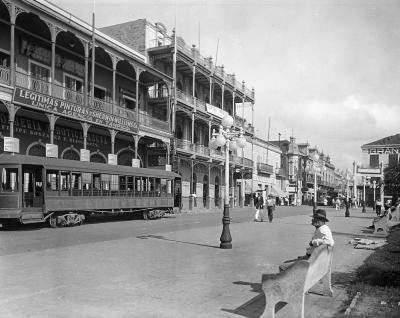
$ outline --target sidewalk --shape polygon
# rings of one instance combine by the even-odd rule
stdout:
[[[4,256],[0,258],[1,273],[13,273],[11,277],[0,276],[0,316],[13,318],[26,317],[72,318],[149,317],[259,317],[265,305],[260,283],[262,273],[273,273],[278,271],[278,264],[303,254],[314,228],[310,225],[311,219],[309,215],[295,216],[274,219],[273,223],[263,222],[252,222],[253,211],[249,209],[249,223],[232,223],[230,227],[233,250],[223,250],[219,248],[220,225],[191,230],[151,234],[146,236],[74,246],[59,249]],[[344,287],[354,271],[372,251],[355,249],[347,243],[352,238],[371,234],[365,228],[371,224],[374,215],[371,210],[364,214],[359,210],[351,210],[349,219],[344,217],[344,212],[327,208],[327,215],[335,240],[335,245],[332,275],[334,298],[329,298],[310,294],[306,296],[306,318],[334,317],[340,310],[344,311],[343,302],[348,299]],[[277,313],[277,317],[292,317],[287,305]]]

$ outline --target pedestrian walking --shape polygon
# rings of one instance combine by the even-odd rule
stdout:
[[[341,201],[339,197],[336,199],[336,210],[340,210],[341,208]]]
[[[257,196],[255,198],[254,202],[256,210],[255,217],[254,215],[254,220],[255,222],[259,222],[259,218],[261,214],[261,222],[263,222],[263,218],[262,211],[264,203],[263,196],[262,198],[261,192],[258,192]]]
[[[273,197],[270,195],[269,195],[267,200],[267,204],[268,218],[270,223],[272,222],[273,218],[273,212],[275,208],[275,203]]]

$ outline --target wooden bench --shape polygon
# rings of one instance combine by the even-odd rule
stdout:
[[[279,273],[271,275],[267,274],[262,274],[262,288],[264,292],[266,300],[266,305],[264,313],[261,317],[266,318],[271,318],[275,317],[275,305],[280,302],[288,303],[292,307],[296,317],[304,318],[304,304],[305,294],[317,283],[322,279],[323,295],[329,296],[333,296],[333,292],[331,288],[331,269],[333,253],[333,247],[322,245],[315,249],[308,260],[300,260],[296,261],[289,267],[285,270]]]

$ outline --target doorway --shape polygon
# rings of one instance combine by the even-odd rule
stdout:
[[[38,208],[42,209],[43,203],[43,186],[42,171],[42,167],[36,166],[24,165],[22,168],[22,178],[23,200],[23,208]]]

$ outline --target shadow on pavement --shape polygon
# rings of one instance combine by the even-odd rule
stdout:
[[[164,236],[154,235],[144,235],[142,236],[137,236],[137,238],[142,239],[155,239],[167,241],[180,243],[187,244],[195,245],[199,246],[215,248],[220,248],[219,246],[215,246],[204,244],[202,244],[190,242],[176,240],[165,238]]]

